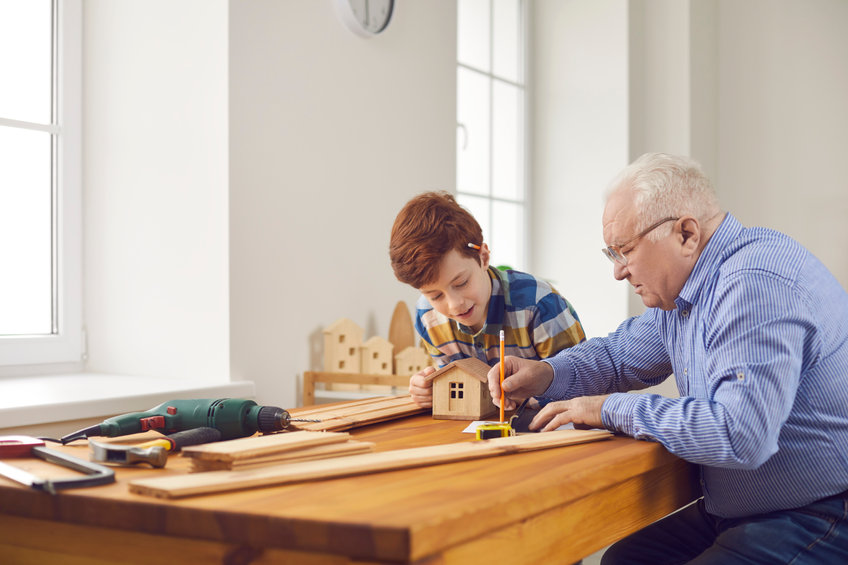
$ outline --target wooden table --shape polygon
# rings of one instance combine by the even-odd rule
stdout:
[[[116,484],[61,492],[55,496],[31,490],[0,477],[0,553],[3,563],[137,563],[147,565],[154,562],[187,563],[427,563],[440,564],[573,562],[681,507],[699,495],[693,466],[675,457],[658,444],[617,437],[608,440],[548,450],[392,472],[166,501],[128,492],[127,482],[144,476],[187,472],[188,461],[173,455],[165,469],[117,468]],[[376,442],[378,451],[473,440],[473,435],[460,433],[468,422],[440,421],[423,414],[352,431],[355,438]],[[46,463],[29,458],[15,464],[43,471]],[[87,448],[67,446],[60,448],[87,459]]]

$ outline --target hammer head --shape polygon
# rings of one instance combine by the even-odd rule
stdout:
[[[167,461],[168,453],[164,447],[160,446],[152,446],[144,448],[117,444],[110,444],[102,443],[89,439],[90,457],[92,461],[122,465],[131,465],[139,463],[146,463],[156,468],[164,467]]]

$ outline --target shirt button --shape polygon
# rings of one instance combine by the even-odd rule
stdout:
[[[682,317],[688,317],[689,313],[689,311],[687,310],[683,310],[681,313]]]
[[[745,377],[744,372],[740,371],[736,374],[737,379],[741,381],[742,379],[743,381]]]
[[[684,375],[688,375],[688,368],[684,368],[684,372],[683,370]]]

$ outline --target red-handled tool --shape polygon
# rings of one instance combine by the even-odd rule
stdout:
[[[0,458],[32,456],[84,473],[82,476],[47,479],[36,476],[20,468],[0,462],[0,475],[8,478],[37,490],[41,490],[54,494],[57,490],[93,486],[114,482],[114,471],[106,467],[51,449],[46,448],[43,441],[33,437],[17,435],[0,436]]]

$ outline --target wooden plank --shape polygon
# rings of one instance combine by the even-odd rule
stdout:
[[[562,446],[599,440],[611,437],[609,431],[597,430],[563,430],[552,432],[517,436],[472,442],[465,442],[351,456],[268,467],[256,470],[238,471],[218,471],[195,475],[171,476],[133,481],[129,483],[130,492],[165,498],[174,498],[264,486],[341,477],[440,464]]]
[[[303,378],[302,406],[310,406],[315,404],[315,391],[314,372],[303,372]]]
[[[305,448],[283,453],[231,461],[216,461],[200,459],[193,459],[191,472],[202,472],[216,470],[222,470],[241,469],[290,462],[296,462],[344,456],[374,451],[375,443],[351,440],[343,443],[337,443]]]
[[[350,438],[349,434],[336,432],[295,431],[255,436],[182,448],[183,456],[214,461],[232,461],[295,450],[320,445],[347,442]]]
[[[315,423],[297,422],[291,424],[292,429],[316,431],[339,431],[352,429],[366,425],[400,418],[424,412],[429,409],[418,407],[408,394],[400,396],[381,397],[348,402],[340,405],[335,405],[324,408],[319,406],[307,409],[295,409],[290,412],[293,417],[316,419],[323,420]]]

